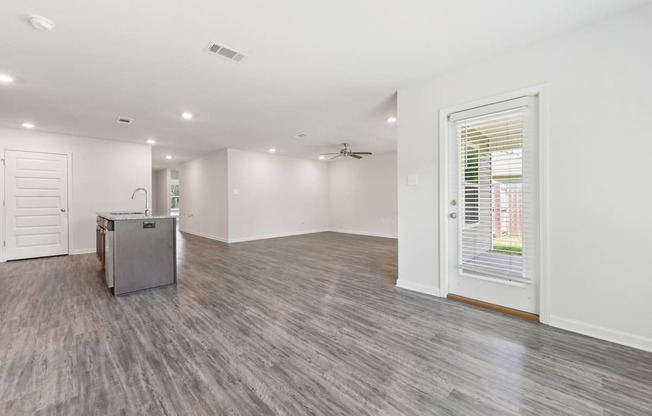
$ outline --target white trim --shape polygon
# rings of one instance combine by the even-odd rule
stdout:
[[[4,162],[0,170],[0,263],[6,263],[4,242],[6,241],[5,230],[5,207],[2,203],[5,197],[4,195],[5,181],[4,183],[5,166]],[[6,159],[5,149],[0,148],[0,159]]]
[[[549,142],[548,138],[549,122],[548,115],[550,114],[549,109],[548,88],[547,84],[539,85],[538,98],[538,109],[539,135],[538,139],[539,149],[539,241],[540,248],[539,253],[539,311],[540,323],[549,324],[549,287],[550,285],[548,272],[549,268],[549,260],[548,256],[549,250],[549,191],[548,186],[549,180],[548,156]]]
[[[285,237],[308,234],[330,231],[325,228],[324,229],[320,229],[300,231],[294,232],[274,234],[255,236],[238,238],[234,239],[228,239],[228,243],[237,243],[241,242],[258,240]]]
[[[72,202],[73,200],[72,196],[73,190],[73,152],[67,152],[67,165],[68,163],[67,170],[67,212],[68,244],[68,256],[74,251],[72,250],[73,244],[73,233],[71,232],[72,228],[73,216]]]
[[[439,241],[439,262],[440,284],[439,291],[442,297],[446,297],[449,292],[448,277],[448,238],[449,230],[447,216],[449,193],[448,154],[449,130],[448,116],[453,113],[472,108],[480,107],[525,96],[538,96],[539,150],[539,229],[540,233],[539,274],[539,311],[540,323],[549,324],[549,312],[548,255],[549,233],[548,222],[548,142],[548,89],[546,84],[540,84],[534,86],[466,103],[453,106],[439,110],[439,174],[440,180],[439,199],[439,224],[440,228]]]
[[[440,109],[439,114],[439,176],[440,180],[439,187],[439,268],[439,291],[442,297],[446,297],[449,292],[449,288],[447,276],[448,272],[448,265],[449,249],[448,244],[449,224],[447,215],[448,209],[449,193],[449,189],[448,185],[449,181],[448,165],[449,137],[448,115],[453,110]]]
[[[511,98],[504,100],[495,100],[490,103],[492,109],[492,113],[505,112],[526,108],[528,105],[528,101],[527,96],[532,94],[523,94],[521,97]],[[465,108],[464,110],[453,112],[449,112],[446,118],[450,121],[457,122],[463,120],[473,120],[486,115],[486,104],[475,106],[471,108]]]
[[[557,316],[552,315],[548,317],[549,325],[558,328],[581,334],[595,338],[611,342],[646,351],[652,352],[652,338],[640,336],[599,326]]]
[[[399,237],[391,234],[373,233],[346,230],[332,229],[327,228],[284,233],[246,237],[233,239],[229,239],[199,232],[182,229],[180,228],[181,232],[190,234],[209,239],[226,243],[237,243],[242,242],[285,237],[317,233],[326,232],[332,232],[356,235],[370,236],[373,237],[397,239]]]
[[[357,235],[377,237],[396,239],[398,239],[398,235],[394,234],[377,233],[373,232],[359,231],[351,230],[335,229],[331,228],[327,230],[331,232],[332,232]]]
[[[74,250],[69,254],[72,255],[80,255],[87,254],[96,253],[96,249],[94,248],[87,248],[83,249],[78,249]]]
[[[396,284],[396,287],[422,293],[433,296],[440,297],[445,297],[445,295],[442,295],[439,288],[433,285],[423,285],[423,284],[406,281],[403,279],[399,279]]]
[[[214,240],[225,243],[229,243],[228,239],[221,237],[211,235],[198,232],[194,231],[187,230],[180,228],[179,230],[180,232],[189,234],[209,239]]]

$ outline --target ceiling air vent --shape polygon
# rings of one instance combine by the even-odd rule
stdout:
[[[248,55],[238,51],[215,42],[211,41],[206,47],[204,51],[208,53],[218,55],[231,61],[238,63],[242,62]]]
[[[132,124],[133,120],[133,119],[125,117],[118,117],[116,121],[117,123],[122,124]]]

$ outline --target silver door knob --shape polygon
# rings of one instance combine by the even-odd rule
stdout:
[[[64,208],[63,207],[60,211],[63,213],[65,213],[67,210]]]
[[[456,219],[457,215],[456,213],[450,213],[449,216],[449,218],[454,219]]]

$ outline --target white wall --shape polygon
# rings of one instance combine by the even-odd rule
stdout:
[[[229,237],[228,221],[227,150],[222,150],[181,164],[179,172],[180,192],[180,214],[192,214],[192,217],[180,217],[180,230],[186,232],[226,242]]]
[[[329,229],[333,231],[396,238],[398,233],[397,224],[397,179],[396,152],[379,154],[357,160],[350,158],[345,158],[328,163],[329,179]]]
[[[230,149],[228,153],[229,213],[229,241],[233,242],[245,240],[328,230],[328,181],[327,164],[323,162],[284,156]],[[234,189],[238,189],[238,195],[233,194]]]
[[[553,325],[645,349],[652,350],[652,261],[650,257],[652,226],[643,219],[652,202],[646,159],[652,152],[648,121],[652,112],[652,53],[652,6],[634,12],[440,76],[426,83],[402,89],[398,93],[399,261],[399,284],[427,291],[439,288],[438,261],[439,218],[438,205],[438,110],[444,108],[546,82],[549,92],[548,122],[549,154],[549,323]],[[406,187],[406,176],[413,173],[420,174],[420,186]]]
[[[147,145],[134,144],[73,136],[45,133],[34,131],[0,128],[0,149],[72,154],[72,189],[68,189],[72,200],[72,205],[69,209],[70,238],[70,250],[71,254],[95,251],[95,213],[99,211],[124,211],[143,210],[145,203],[142,194],[131,200],[131,196],[135,188],[140,187],[151,189],[151,148]]]
[[[170,213],[170,193],[171,169],[159,169],[161,170],[154,171],[152,175],[152,199],[153,203],[152,208],[153,212],[162,213]]]
[[[181,214],[193,214],[192,218],[181,218],[180,222],[182,231],[226,242],[234,242],[331,230],[396,238],[397,232],[396,169],[396,153],[377,155],[360,160],[347,160],[333,163],[232,149],[227,149],[182,164],[180,170]]]

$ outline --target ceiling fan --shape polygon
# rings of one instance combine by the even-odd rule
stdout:
[[[348,146],[350,145],[347,143],[341,143],[345,147],[338,152],[340,153],[323,153],[319,155],[322,156],[336,155],[330,159],[334,159],[338,157],[352,157],[356,159],[360,159],[363,157],[360,155],[372,155],[372,152],[353,152]]]

